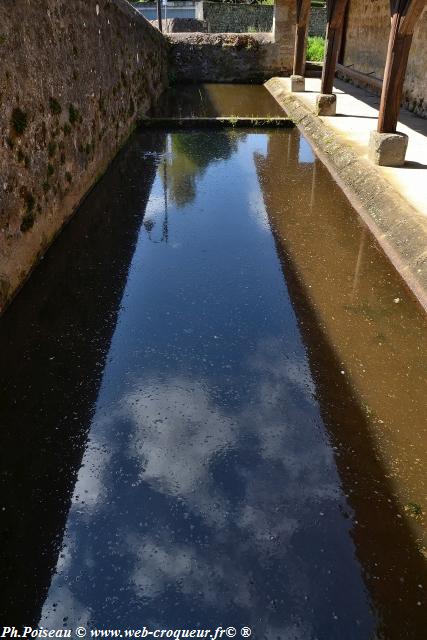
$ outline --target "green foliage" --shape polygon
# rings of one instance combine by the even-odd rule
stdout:
[[[69,104],[69,121],[71,125],[73,125],[79,121],[80,115],[78,110],[73,104]]]
[[[422,508],[418,503],[410,502],[405,506],[405,510],[409,515],[417,520],[421,520],[423,516],[423,512]]]
[[[48,147],[48,155],[49,157],[53,157],[55,154],[57,147],[57,146],[56,142],[52,141],[50,141]]]
[[[307,60],[315,62],[322,62],[324,58],[325,48],[325,38],[318,36],[309,36],[307,39]]]
[[[25,195],[25,201],[27,209],[28,212],[32,212],[34,208],[35,203],[35,199],[32,193],[27,192]]]
[[[23,217],[20,227],[21,232],[24,233],[32,228],[34,224],[34,214],[31,212],[27,212]]]
[[[62,112],[62,108],[60,104],[56,99],[51,97],[49,101],[49,103],[50,109],[53,115],[58,115]]]
[[[23,112],[20,108],[15,108],[12,113],[11,122],[16,134],[20,135],[24,132],[27,127],[28,123],[28,118],[27,114]]]
[[[26,210],[21,222],[20,229],[22,233],[23,233],[31,229],[34,224],[34,214],[33,212],[35,204],[35,200],[33,194],[29,192],[25,192],[24,198],[26,206]]]

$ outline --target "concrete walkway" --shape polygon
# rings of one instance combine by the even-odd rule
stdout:
[[[415,116],[407,110],[402,109],[398,127],[398,131],[405,133],[409,136],[409,140],[406,165],[402,168],[376,167],[393,188],[397,190],[403,198],[419,212],[427,217],[427,121]],[[337,94],[337,115],[333,117],[321,117],[322,121],[338,135],[341,141],[350,145],[352,149],[366,159],[370,132],[376,128],[377,122],[380,97],[366,90],[357,88],[336,78],[334,90]],[[320,86],[320,78],[306,79],[306,92],[294,94],[308,107],[314,110],[316,99]],[[281,80],[284,90],[290,93],[290,81],[287,77]]]

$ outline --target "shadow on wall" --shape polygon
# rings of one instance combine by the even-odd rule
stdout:
[[[114,329],[131,259],[156,171],[156,154],[165,150],[165,136],[157,132],[150,143],[153,153],[141,160],[142,146],[138,134],[118,156],[34,273],[30,281],[0,320],[0,397],[1,505],[1,560],[0,619],[19,625],[38,625],[41,609],[56,566],[77,472],[80,467],[105,359]],[[27,390],[19,399],[19,412],[16,405],[17,388]],[[144,132],[144,140],[152,134]]]

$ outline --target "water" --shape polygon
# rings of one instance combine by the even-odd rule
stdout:
[[[253,637],[312,639],[423,638],[426,620],[425,505],[426,418],[425,414],[426,324],[423,315],[355,215],[347,201],[297,131],[230,131],[144,132],[135,135],[94,190],[0,322],[1,455],[2,481],[2,616],[3,623],[62,628],[213,628],[251,626]]]
[[[254,85],[217,83],[215,84],[190,84],[173,86],[165,91],[160,102],[153,108],[152,115],[167,117],[172,115],[182,117],[229,117],[233,116],[248,117],[283,117],[284,113],[281,107],[269,92],[261,85]]]

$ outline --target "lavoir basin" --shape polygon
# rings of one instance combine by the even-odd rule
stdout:
[[[253,639],[308,640],[423,639],[427,634],[426,487],[427,436],[426,387],[427,353],[425,316],[298,129],[142,130],[132,137],[45,257],[0,321],[1,555],[1,624],[51,629],[119,629],[203,629],[250,628]]]

